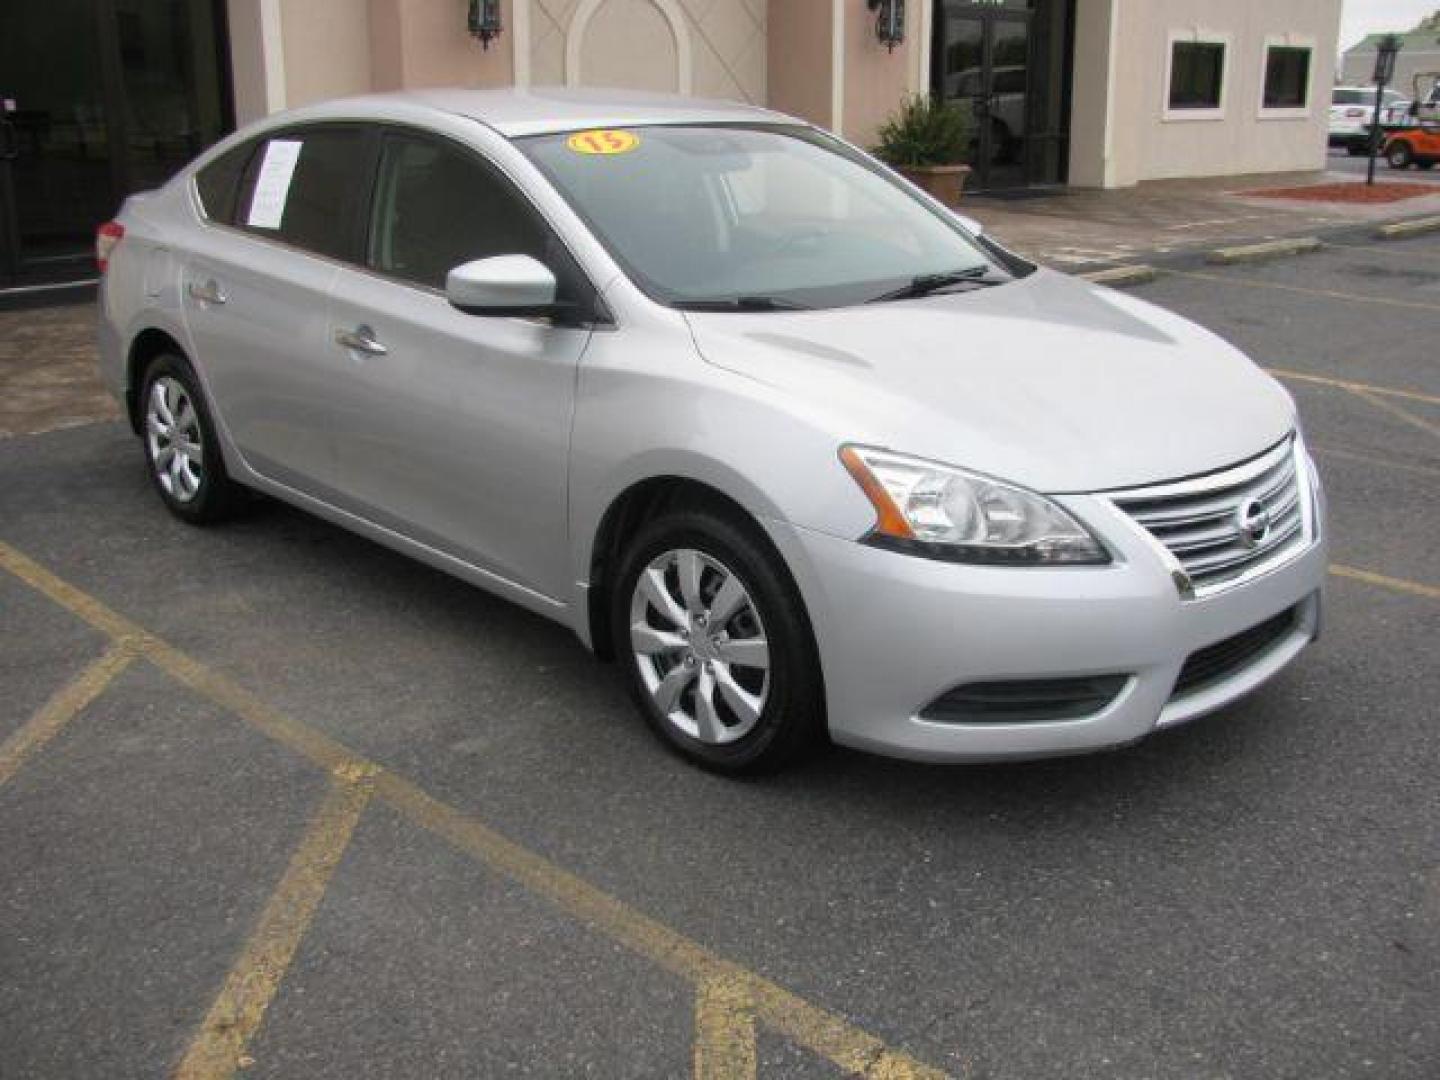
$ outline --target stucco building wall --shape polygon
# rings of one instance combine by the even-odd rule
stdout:
[[[907,40],[890,52],[874,37],[874,15],[858,0],[502,0],[503,34],[485,50],[466,33],[463,0],[228,0],[237,119],[242,123],[276,109],[363,91],[434,85],[603,85],[664,90],[764,104],[839,131],[862,146],[873,146],[878,128],[907,95],[930,87],[931,4],[909,0]],[[1340,0],[1076,0],[1070,106],[1069,183],[1081,186],[1124,186],[1155,178],[1322,168]],[[1225,40],[1227,47],[1223,108],[1204,119],[1167,110],[1170,45],[1176,37]],[[1261,108],[1266,43],[1311,46],[1310,108],[1298,115],[1265,114]]]
[[[1334,44],[1338,36],[1341,0],[1206,0],[1078,0],[1071,152],[1071,183],[1120,187],[1147,179],[1320,169],[1325,163],[1329,89],[1334,77]],[[1227,44],[1222,106],[1217,115],[1196,116],[1167,110],[1170,48],[1175,40],[1219,40]],[[1303,116],[1266,111],[1261,108],[1266,44],[1311,47],[1310,105]]]

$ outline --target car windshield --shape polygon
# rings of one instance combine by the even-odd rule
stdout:
[[[900,294],[919,295],[945,288],[974,288],[1010,278],[1011,272],[945,212],[926,205],[869,160],[819,132],[791,126],[694,125],[645,127],[536,136],[517,140],[640,287],[657,300],[675,306],[743,310],[847,306]]]

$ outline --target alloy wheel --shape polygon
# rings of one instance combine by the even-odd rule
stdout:
[[[630,645],[643,685],[660,714],[684,734],[710,745],[730,744],[751,732],[761,718],[769,692],[771,658],[768,640],[756,605],[739,577],[716,559],[695,549],[674,549],[654,557],[637,578],[630,606]]]
[[[146,408],[145,428],[149,457],[157,479],[163,490],[178,502],[187,504],[197,496],[204,478],[204,451],[198,416],[188,391],[179,381],[165,374],[152,384]]]

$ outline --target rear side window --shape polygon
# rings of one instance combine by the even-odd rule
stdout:
[[[466,262],[497,255],[526,254],[545,262],[561,276],[554,262],[548,231],[527,202],[511,185],[472,155],[438,140],[396,133],[386,136],[378,174],[369,240],[368,264],[383,274],[442,290],[448,271]]]
[[[248,142],[225,153],[199,171],[196,176],[196,187],[204,213],[210,220],[225,224],[234,224],[236,203],[241,181],[255,149],[254,142]]]
[[[273,236],[299,248],[334,258],[357,262],[372,161],[373,138],[367,130],[357,127],[299,129],[266,139],[248,164],[241,203],[245,210],[237,224],[260,235]]]

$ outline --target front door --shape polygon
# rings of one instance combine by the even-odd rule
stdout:
[[[223,31],[223,9],[218,0],[29,0],[7,4],[0,19],[0,290],[46,286],[94,277],[93,249],[96,227],[112,217],[127,194],[156,186],[231,128]]]
[[[940,0],[936,8],[932,63],[933,92],[967,111],[973,120],[970,162],[974,171],[971,185],[979,189],[1002,190],[1061,180],[1066,111],[1062,93],[1065,64],[1064,5],[1051,0],[1007,0],[985,3],[972,0]]]
[[[328,319],[329,409],[339,468],[338,505],[352,513],[550,599],[565,597],[570,586],[567,516],[569,445],[578,364],[592,331],[534,319],[475,316],[450,306],[443,292],[447,271],[474,258],[526,253],[548,264],[560,280],[562,297],[580,287],[568,255],[524,197],[473,151],[447,140],[397,129],[386,135],[381,152],[364,269],[342,269],[333,284]]]

